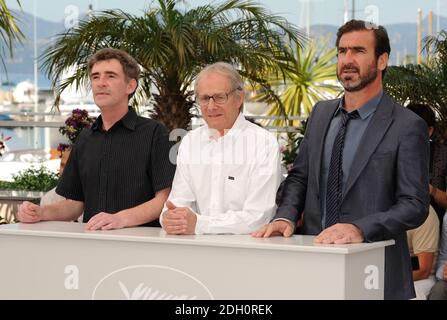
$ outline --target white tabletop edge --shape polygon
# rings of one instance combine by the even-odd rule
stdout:
[[[140,242],[159,243],[179,245],[209,246],[269,250],[295,251],[340,254],[350,254],[374,249],[391,245],[394,245],[394,240],[381,241],[372,243],[349,244],[343,245],[325,245],[313,244],[313,236],[296,235],[289,238],[279,237],[265,238],[254,238],[249,235],[205,235],[175,236],[167,235],[161,228],[150,228],[146,227],[128,228],[118,230],[100,231],[85,231],[83,223],[47,221],[34,224],[23,224],[23,223],[4,225],[0,225],[0,236],[5,235],[15,235],[45,237],[64,238],[89,239],[109,241],[123,241]]]

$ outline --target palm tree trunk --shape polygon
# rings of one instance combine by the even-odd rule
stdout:
[[[163,94],[153,94],[155,101],[155,106],[154,110],[152,114],[152,118],[159,121],[165,125],[170,131],[174,129],[179,128],[187,129],[190,123],[192,117],[191,110],[195,103],[190,99],[192,93],[182,94],[169,94],[165,93]]]

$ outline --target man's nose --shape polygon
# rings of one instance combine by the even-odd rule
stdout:
[[[97,84],[102,87],[106,85],[107,83],[106,81],[106,77],[100,76],[97,80]]]
[[[213,110],[217,108],[217,104],[215,102],[213,97],[210,97],[208,104],[208,106],[207,106],[209,110]]]
[[[352,49],[348,48],[343,56],[344,60],[347,61],[353,61],[354,55],[354,53]]]

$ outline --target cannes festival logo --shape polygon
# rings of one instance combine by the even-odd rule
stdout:
[[[139,300],[185,300],[208,299],[215,299],[210,291],[201,281],[189,274],[180,270],[165,266],[157,265],[135,265],[116,270],[108,274],[99,281],[95,287],[92,294],[92,299],[104,299]]]

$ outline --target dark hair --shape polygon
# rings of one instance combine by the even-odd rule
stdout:
[[[336,46],[338,49],[340,40],[343,34],[355,31],[370,30],[374,32],[375,40],[375,55],[377,60],[382,54],[386,53],[390,55],[391,50],[389,38],[386,29],[382,26],[361,20],[350,20],[338,29],[337,34],[336,42]],[[382,77],[384,77],[386,72],[386,67],[382,72]]]
[[[436,119],[435,113],[434,112],[430,106],[422,104],[414,103],[410,103],[407,107],[407,108],[415,113],[425,121],[428,127],[435,127]]]
[[[115,59],[119,61],[128,80],[131,79],[135,79],[138,87],[138,82],[140,73],[140,69],[138,64],[134,58],[124,51],[118,49],[110,48],[105,48],[98,51],[89,58],[87,67],[89,76],[91,75],[92,68],[97,62],[102,61]],[[133,95],[134,95],[135,91],[128,95],[129,101]]]

